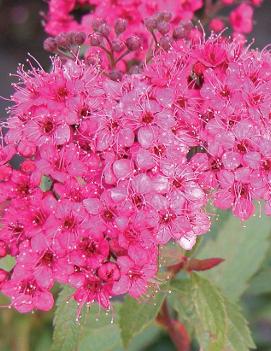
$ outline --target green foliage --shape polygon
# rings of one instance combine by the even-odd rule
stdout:
[[[247,292],[249,294],[255,295],[262,294],[271,293],[271,267],[266,267],[253,278],[251,282],[250,286]]]
[[[171,299],[174,307],[179,314],[180,318],[187,323],[194,332],[197,339],[202,349],[206,351],[246,351],[254,347],[254,344],[249,331],[246,320],[242,316],[237,305],[231,303],[227,298],[223,296],[220,290],[207,280],[196,274],[192,274],[191,279],[180,281],[172,281],[173,295]]]
[[[259,218],[255,216],[250,219],[244,224],[238,219],[232,216],[226,217],[218,235],[212,240],[208,240],[199,252],[196,258],[202,258],[217,257],[224,258],[226,261],[203,275],[207,277],[219,287],[220,287],[229,298],[236,300],[243,294],[247,287],[249,281],[252,277],[259,269],[269,249],[269,241],[271,230],[271,223],[270,218],[266,217]]]
[[[121,307],[120,312],[120,320],[119,322],[121,330],[121,334],[124,346],[127,347],[129,343],[132,339],[134,337],[151,324],[155,319],[166,296],[165,292],[161,291],[147,301],[144,301],[144,303],[140,303],[134,299],[130,297],[126,297]]]
[[[15,265],[15,261],[14,257],[13,257],[9,255],[5,256],[5,257],[0,259],[0,268],[5,270],[7,271],[11,271],[11,270],[14,266]]]
[[[52,185],[52,181],[50,177],[46,176],[42,176],[40,187],[43,192],[49,191],[50,190]]]
[[[118,326],[115,321],[111,325],[112,316],[99,308],[98,305],[94,304],[88,309],[83,307],[80,320],[76,321],[76,317],[78,310],[78,305],[73,299],[69,300],[73,290],[65,287],[59,295],[54,321],[55,330],[54,331],[52,351],[113,351],[115,348],[120,346],[120,334]],[[119,304],[114,304],[116,316],[119,308]]]
[[[152,342],[159,332],[155,326],[149,326],[151,322],[150,318],[151,310],[154,316],[154,308],[149,308],[149,316],[145,312],[144,316],[150,320],[148,321],[140,316],[139,309],[129,310],[129,316],[130,320],[125,321],[121,321],[122,315],[120,307],[125,314],[124,318],[128,317],[124,309],[133,307],[126,300],[124,304],[114,303],[112,312],[108,313],[100,309],[97,304],[93,304],[89,309],[83,307],[80,322],[76,321],[76,317],[78,309],[78,304],[74,301],[69,299],[72,293],[71,288],[64,288],[59,295],[57,302],[57,308],[55,313],[54,324],[55,328],[53,338],[53,345],[50,351],[124,351],[122,344],[121,334],[125,334],[126,339],[129,338],[130,343],[129,351],[138,351]],[[162,295],[158,294],[159,298],[154,299],[151,303],[158,303],[155,308],[158,313],[161,296]],[[139,324],[132,323],[136,318],[141,319],[142,323],[139,330]],[[141,333],[139,338],[131,341],[132,337],[137,333]],[[133,335],[129,334],[130,326],[133,331]],[[140,305],[146,309],[145,303]]]

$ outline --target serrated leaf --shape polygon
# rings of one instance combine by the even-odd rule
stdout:
[[[57,302],[57,308],[55,313],[54,324],[55,328],[54,330],[53,343],[51,351],[114,351],[116,348],[121,346],[120,330],[115,319],[113,324],[111,324],[111,315],[100,309],[98,305],[93,304],[88,311],[85,307],[82,311],[82,315],[79,324],[76,320],[78,306],[76,302],[72,299],[67,302],[72,293],[72,289],[65,287],[59,295]],[[118,315],[119,304],[114,304],[116,319]]]
[[[227,328],[226,319],[226,314],[223,297],[217,288],[215,287],[208,281],[195,274],[192,274],[191,279],[184,281],[176,281],[172,283],[174,293],[173,297],[174,301],[174,306],[179,313],[194,330],[201,347],[206,351],[221,351],[223,346],[225,343],[225,332]]]
[[[56,305],[57,306],[54,319],[54,327],[53,343],[51,351],[73,351],[78,350],[78,346],[79,338],[81,332],[82,326],[82,320],[80,326],[76,321],[76,312],[78,307],[74,300],[70,300],[68,304],[67,302],[72,293],[72,289],[68,288],[64,288],[60,293],[57,300]]]
[[[238,305],[232,303],[225,299],[226,312],[227,314],[228,329],[225,348],[224,346],[223,351],[247,351],[251,349],[255,349],[256,348],[254,343],[246,320],[242,315],[238,306]]]
[[[207,258],[215,256],[225,259],[225,262],[211,270],[203,273],[208,278],[226,294],[231,300],[236,300],[243,294],[247,287],[249,279],[257,272],[269,248],[269,239],[271,231],[271,223],[270,218],[265,217],[259,218],[255,216],[249,219],[245,224],[238,219],[230,216],[223,225],[216,238],[212,240],[208,240],[199,252],[196,258]]]
[[[177,311],[181,319],[188,323],[191,328],[194,329],[195,335],[201,347],[205,351],[247,351],[254,347],[254,344],[249,331],[246,320],[242,316],[237,305],[231,303],[227,298],[223,296],[220,290],[207,280],[196,274],[192,274],[191,279],[183,281],[176,281],[172,282],[173,294],[171,298],[174,307]]]
[[[121,331],[121,335],[124,346],[127,347],[130,342],[135,336],[141,332],[151,324],[155,319],[158,313],[166,295],[166,292],[160,291],[153,297],[152,297],[147,301],[140,303],[136,300],[130,297],[126,297],[120,309],[120,318],[119,323]]]
[[[52,181],[50,177],[46,176],[42,176],[41,183],[40,182],[40,187],[43,192],[49,191],[50,190],[52,185]]]

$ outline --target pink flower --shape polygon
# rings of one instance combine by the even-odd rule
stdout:
[[[110,305],[110,298],[112,294],[112,282],[105,282],[101,280],[95,276],[90,276],[86,280],[83,286],[76,290],[73,296],[76,301],[82,305],[86,303],[92,303],[95,301],[99,303],[99,305],[105,309],[109,309]]]
[[[252,21],[253,15],[253,8],[249,5],[245,3],[242,3],[242,4],[232,11],[230,15],[230,22],[233,28],[233,30],[239,33],[250,33],[252,30],[253,25]]]
[[[218,18],[213,18],[215,19],[212,19],[209,25],[211,29],[215,32],[219,32],[223,30],[225,26],[223,21],[222,20]]]
[[[137,263],[132,260],[127,256],[123,256],[118,258],[117,262],[120,268],[121,276],[118,282],[114,283],[113,288],[113,293],[117,295],[127,293],[136,298],[137,298],[147,291],[148,286],[150,279],[154,277],[157,269],[156,267],[156,263],[151,261],[147,262],[142,261]]]
[[[13,278],[5,283],[3,285],[1,289],[3,293],[11,298],[11,305],[17,310],[22,313],[27,313],[31,311],[36,309],[44,311],[48,311],[53,307],[54,301],[52,294],[48,290],[44,289],[38,285],[37,281],[30,275],[18,278]]]

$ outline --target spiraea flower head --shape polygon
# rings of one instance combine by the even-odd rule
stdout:
[[[157,2],[157,6],[140,25],[145,29],[145,37],[134,33],[134,24],[143,17],[128,17],[135,5],[131,0],[129,7],[117,7],[114,19],[93,18],[92,30],[87,39],[84,33],[75,31],[89,21],[84,17],[80,26],[72,18],[75,1],[51,1],[47,29],[58,36],[46,41],[45,49],[58,53],[52,60],[52,68],[48,73],[40,67],[27,69],[22,65],[18,70],[19,82],[15,84],[8,120],[2,126],[9,129],[5,135],[0,134],[0,201],[5,203],[0,231],[0,258],[9,254],[15,257],[16,263],[11,272],[0,271],[0,290],[11,298],[11,305],[23,313],[34,309],[49,310],[53,305],[53,297],[50,291],[56,282],[69,285],[75,289],[73,296],[80,306],[97,301],[103,308],[109,309],[111,297],[127,294],[139,299],[154,284],[158,268],[159,247],[173,241],[186,250],[191,250],[199,236],[208,232],[211,222],[205,207],[209,200],[222,209],[231,209],[234,215],[244,220],[254,214],[254,200],[264,200],[266,214],[271,215],[270,175],[271,167],[271,131],[270,122],[271,54],[266,50],[261,52],[244,47],[237,39],[227,39],[220,35],[205,39],[201,30],[185,20],[174,22],[180,13],[169,6],[169,2]],[[91,8],[90,17],[97,16],[108,2],[81,2]],[[187,18],[202,5],[201,1],[187,1],[179,6],[186,10]],[[62,8],[61,24],[74,32],[62,34],[58,33],[59,6]],[[17,170],[11,169],[10,162],[15,154],[24,159]],[[89,46],[86,55],[81,55],[79,46],[87,42]],[[234,25],[245,26],[235,15]],[[135,11],[147,11],[144,3]]]

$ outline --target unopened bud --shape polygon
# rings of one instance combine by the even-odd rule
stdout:
[[[110,33],[110,26],[106,23],[104,23],[100,25],[96,31],[104,36],[108,36]]]
[[[152,17],[146,18],[144,21],[144,23],[147,29],[152,32],[153,31],[156,29],[157,29],[157,18],[153,16]]]
[[[140,38],[137,36],[132,36],[128,38],[127,37],[126,44],[127,48],[132,51],[138,50],[141,46],[142,42],[141,43],[141,38]]]
[[[104,19],[98,18],[94,19],[94,20],[92,24],[92,27],[94,31],[98,31],[98,30],[101,25],[106,23]]]
[[[64,49],[68,49],[69,48],[71,44],[72,38],[73,33],[59,33],[61,34],[57,35],[55,39],[57,46]]]
[[[163,35],[164,35],[168,33],[170,29],[170,26],[168,22],[162,21],[163,22],[159,22],[157,25],[157,28],[159,32]]]
[[[90,45],[94,46],[98,46],[102,45],[103,41],[103,39],[102,35],[97,33],[92,33],[94,34],[91,34],[89,38],[90,42]]]
[[[189,35],[193,27],[192,23],[189,21],[183,21],[179,26],[174,29],[173,34],[173,38],[174,40],[178,40],[182,38],[188,38]]]
[[[52,37],[48,37],[48,38],[44,40],[43,46],[44,50],[48,51],[49,52],[55,52],[57,50],[57,46],[58,46],[55,39]]]
[[[162,11],[164,12],[161,12],[157,14],[157,19],[158,17],[159,21],[164,21],[169,22],[171,20],[172,16],[172,14],[171,13],[167,11]]]
[[[160,38],[159,45],[160,47],[167,51],[171,48],[171,41],[169,37],[168,36],[164,36]]]
[[[117,38],[116,38],[112,40],[112,47],[113,51],[117,52],[121,52],[125,47],[125,45],[123,41]]]
[[[115,23],[115,28],[114,26],[115,32],[118,35],[122,33],[126,30],[127,26],[127,20],[122,18],[118,18]]]
[[[142,73],[143,68],[141,67],[143,66],[136,64],[138,65],[132,65],[132,66],[129,70],[129,74],[138,74]]]
[[[175,28],[172,35],[174,40],[178,40],[182,38],[185,38],[186,34],[186,31],[184,27],[183,26],[179,26]]]
[[[113,70],[111,71],[110,71],[108,75],[111,80],[116,81],[121,81],[122,77],[122,72],[118,70]]]
[[[86,34],[83,32],[75,32],[73,36],[73,42],[74,44],[79,46],[83,44],[85,42],[86,38]]]

